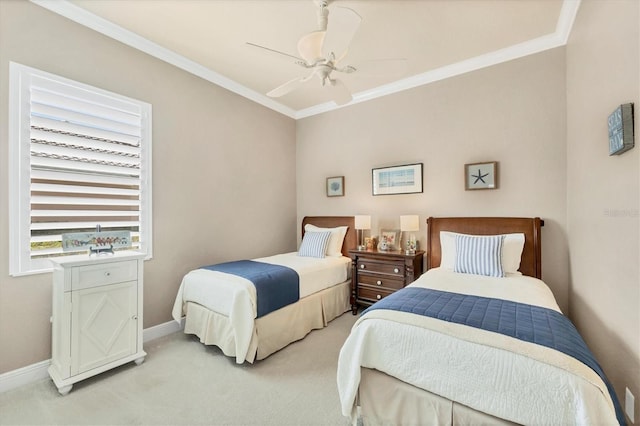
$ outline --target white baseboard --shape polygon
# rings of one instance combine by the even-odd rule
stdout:
[[[49,378],[48,369],[51,360],[46,360],[1,374],[0,375],[0,393],[31,383]],[[179,331],[184,328],[184,319],[180,325],[175,321],[171,321],[151,327],[143,330],[143,342],[147,342]]]
[[[0,392],[4,392],[21,386],[27,384],[42,380],[49,377],[47,370],[50,364],[50,360],[46,360],[31,365],[4,373],[0,377]]]
[[[168,322],[147,328],[143,330],[143,342],[147,342],[182,330],[184,329],[184,317],[180,324],[173,320]]]

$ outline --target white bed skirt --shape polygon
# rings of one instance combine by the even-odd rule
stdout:
[[[250,363],[263,359],[293,342],[302,339],[312,330],[324,328],[333,319],[350,310],[351,279],[340,284],[308,296],[294,303],[255,320],[253,333],[246,359]],[[194,302],[186,302],[186,317],[184,333],[195,334],[203,344],[218,346],[226,356],[235,357],[235,337],[228,317],[210,310]]]
[[[457,426],[490,425],[508,426],[516,424],[478,411],[427,391],[413,386],[377,370],[366,368],[361,368],[361,379],[358,394],[359,416],[364,426],[401,425],[453,425]]]

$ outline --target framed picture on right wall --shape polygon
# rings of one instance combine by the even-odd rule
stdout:
[[[492,189],[498,189],[498,163],[495,161],[487,162],[465,164],[465,190]]]

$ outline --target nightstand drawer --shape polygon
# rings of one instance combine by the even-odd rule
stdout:
[[[357,294],[357,298],[372,301],[370,302],[375,302],[393,293],[394,291],[382,289],[382,288],[358,287]]]
[[[400,263],[384,262],[379,262],[367,259],[358,259],[357,269],[361,272],[373,272],[385,274],[394,275],[401,277],[404,277],[405,271],[404,264]]]
[[[382,287],[396,290],[401,289],[405,286],[405,282],[404,277],[390,277],[379,275],[360,273],[358,276],[358,284],[373,286],[378,287]]]

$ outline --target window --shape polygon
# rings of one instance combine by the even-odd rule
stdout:
[[[130,230],[134,248],[151,255],[151,105],[11,62],[10,67],[9,149],[10,153],[10,272],[12,276],[51,271],[50,257],[77,253],[62,252],[62,233],[93,231],[99,224],[102,230]]]

